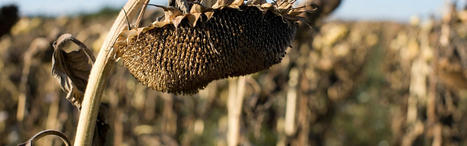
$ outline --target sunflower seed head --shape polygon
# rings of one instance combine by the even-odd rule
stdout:
[[[271,4],[245,5],[242,0],[226,0],[217,2],[210,8],[195,4],[191,8],[190,13],[178,13],[166,12],[163,20],[154,22],[151,26],[126,31],[121,34],[114,46],[125,67],[129,70],[132,75],[145,85],[159,91],[165,92],[189,94],[194,93],[203,88],[211,81],[224,78],[245,75],[266,69],[280,62],[286,53],[286,49],[290,44],[297,28],[297,24],[290,13],[295,10],[288,4],[281,3],[281,5]]]

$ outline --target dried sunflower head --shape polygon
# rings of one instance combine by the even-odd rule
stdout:
[[[143,84],[158,91],[174,93],[196,93],[199,89],[203,88],[211,81],[224,78],[244,75],[260,71],[280,62],[292,40],[297,27],[298,14],[303,11],[292,8],[293,2],[286,1],[272,3],[250,3],[244,4],[243,0],[237,0],[229,2],[220,0],[210,7],[206,7],[199,4],[192,4],[188,13],[175,8],[164,8],[164,15],[162,19],[149,26],[130,30],[122,32],[114,46],[125,67]]]

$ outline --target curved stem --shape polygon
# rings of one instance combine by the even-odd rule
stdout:
[[[125,28],[126,24],[125,15],[123,11],[121,11],[116,19],[101,48],[91,71],[85,93],[80,114],[74,145],[76,146],[91,145],[92,142],[97,115],[101,101],[101,97],[103,90],[106,77],[109,73],[112,67],[114,62],[113,57],[114,52],[112,46],[115,42],[118,36]],[[133,18],[138,12],[144,8],[144,4],[149,0],[129,0],[124,7],[125,10],[127,10],[129,18]]]

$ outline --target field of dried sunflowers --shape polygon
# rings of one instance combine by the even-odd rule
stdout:
[[[354,22],[342,21],[320,22],[315,28],[299,33],[282,62],[265,71],[246,76],[242,84],[234,79],[214,81],[197,94],[189,96],[160,93],[142,86],[121,64],[114,68],[103,95],[103,103],[109,106],[106,120],[112,132],[106,140],[115,145],[227,145],[229,124],[228,111],[229,90],[244,89],[244,100],[240,112],[238,143],[242,145],[365,145],[438,145],[466,145],[467,134],[467,98],[467,10],[457,10],[453,7],[440,19],[430,19],[422,22],[415,18],[408,24],[392,22]],[[63,97],[67,96],[60,88],[51,72],[52,43],[63,33],[72,34],[97,53],[118,10],[104,10],[96,14],[68,17],[51,18],[45,17],[21,17],[13,26],[9,34],[2,35],[0,39],[0,121],[0,145],[15,145],[25,141],[38,132],[47,129],[55,129],[72,138],[75,134],[79,111]],[[61,141],[53,137],[46,137],[36,142],[40,145],[62,145]],[[142,24],[150,24],[161,11],[148,11]]]

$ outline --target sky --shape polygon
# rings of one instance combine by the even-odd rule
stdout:
[[[356,20],[381,20],[408,21],[413,16],[418,16],[423,19],[432,15],[439,16],[443,10],[446,0],[343,0],[343,2],[339,8],[331,17],[333,19]],[[21,15],[39,15],[56,16],[71,15],[81,13],[90,13],[95,12],[104,7],[120,8],[125,4],[126,0],[0,0],[0,6],[14,3],[15,4],[19,5]],[[151,0],[150,3],[159,4],[167,4],[166,0]],[[467,0],[458,0],[465,4]]]

